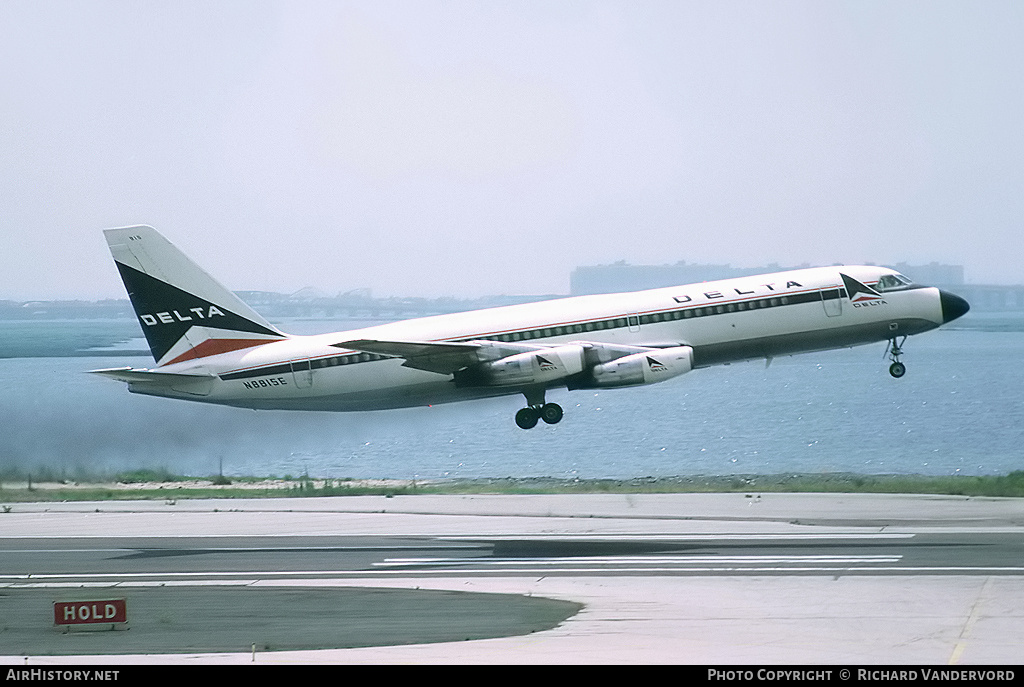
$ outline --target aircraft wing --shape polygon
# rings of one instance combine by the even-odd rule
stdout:
[[[517,344],[484,340],[465,342],[434,342],[361,339],[332,344],[336,347],[397,357],[406,359],[402,366],[444,374],[451,374],[458,370],[480,362],[495,360],[511,355],[528,351],[543,349],[545,347],[527,344]]]
[[[522,343],[499,342],[487,340],[478,340],[466,342],[432,342],[359,339],[332,344],[336,347],[404,358],[403,366],[443,374],[450,374],[478,363],[494,361],[509,356],[531,351],[543,351],[553,346]],[[608,360],[648,350],[678,346],[678,342],[660,342],[643,345],[614,345],[596,342],[578,341],[572,343],[603,351],[602,360]]]

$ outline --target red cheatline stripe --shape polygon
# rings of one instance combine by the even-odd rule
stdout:
[[[171,364],[257,346],[276,341],[264,339],[209,339],[172,360],[163,365]]]

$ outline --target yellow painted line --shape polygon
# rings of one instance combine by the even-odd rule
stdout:
[[[956,644],[947,665],[954,665],[958,664],[967,645],[967,640],[979,616],[977,612],[993,581],[993,577],[989,577],[984,584],[977,598],[972,606],[970,614],[959,636]]]

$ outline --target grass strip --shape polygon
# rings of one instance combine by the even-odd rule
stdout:
[[[209,499],[306,497],[379,495],[388,496],[422,494],[453,495],[487,494],[637,494],[682,493],[865,493],[922,494],[998,497],[1024,497],[1024,471],[1016,471],[1004,476],[871,475],[843,473],[706,476],[642,477],[627,479],[562,479],[549,477],[433,480],[428,481],[297,478],[214,477],[204,478],[172,475],[163,471],[132,471],[104,484],[63,480],[52,482],[29,476],[0,476],[0,503],[35,501],[90,501],[156,499]]]

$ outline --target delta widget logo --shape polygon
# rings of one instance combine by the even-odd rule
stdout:
[[[848,296],[851,302],[854,307],[860,307],[886,304],[886,302],[879,292],[845,274],[840,273],[843,279]]]

